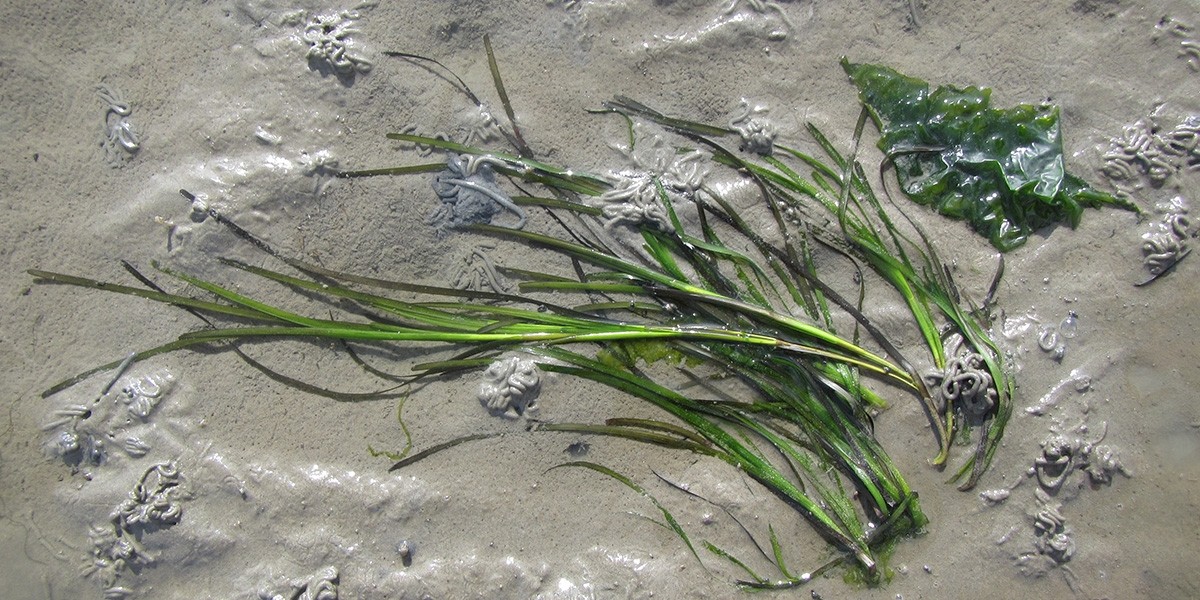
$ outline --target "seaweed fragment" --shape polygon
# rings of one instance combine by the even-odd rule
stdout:
[[[1065,170],[1058,106],[1022,104],[1006,109],[990,106],[990,88],[941,86],[931,90],[929,84],[884,66],[851,63],[844,57],[840,63],[860,92],[860,98],[883,133],[878,145],[895,167],[898,182],[912,201],[934,207],[940,214],[967,221],[976,232],[984,236],[1000,251],[1009,251],[1024,244],[1033,230],[1059,222],[1077,227],[1085,207],[1097,208],[1108,205],[1139,212],[1134,204],[1095,189]]]
[[[269,298],[256,299],[229,286],[156,265],[157,270],[188,285],[188,294],[169,293],[135,270],[127,269],[146,289],[32,269],[36,280],[114,292],[175,305],[201,316],[207,326],[124,360],[129,362],[194,345],[223,342],[266,375],[297,389],[341,399],[352,395],[314,386],[258,365],[236,348],[239,342],[263,339],[318,339],[366,345],[388,343],[466,346],[451,359],[417,364],[411,377],[394,377],[355,359],[369,372],[395,384],[487,365],[501,359],[481,397],[487,407],[510,408],[490,401],[535,393],[534,369],[591,381],[644,401],[665,413],[658,419],[609,418],[600,423],[543,422],[529,417],[527,430],[615,437],[720,459],[785,502],[837,551],[834,558],[803,574],[788,569],[778,535],[769,523],[770,552],[729,512],[773,570],[763,578],[729,552],[704,540],[703,547],[747,572],[742,588],[798,588],[838,564],[850,565],[870,584],[887,581],[886,555],[897,538],[920,533],[927,522],[917,496],[874,435],[873,411],[886,403],[863,379],[893,384],[917,397],[931,425],[938,451],[934,465],[944,465],[958,433],[979,429],[977,449],[952,475],[966,490],[977,483],[997,448],[1012,409],[1012,383],[978,309],[958,288],[927,236],[911,221],[912,235],[884,209],[856,155],[868,113],[861,112],[850,153],[841,152],[812,124],[806,129],[821,152],[815,157],[771,140],[771,153],[737,154],[724,143],[769,132],[738,115],[727,128],[669,116],[629,98],[617,97],[598,112],[619,115],[627,125],[637,179],[590,174],[541,161],[519,136],[491,51],[488,66],[510,122],[500,127],[511,149],[490,149],[401,131],[386,137],[448,154],[446,162],[340,172],[341,177],[435,174],[433,188],[445,205],[445,224],[468,234],[504,238],[563,261],[560,271],[502,270],[514,279],[512,291],[461,290],[343,273],[288,257],[210,207],[200,209],[244,241],[298,272],[299,276],[225,259],[220,263],[287,287],[288,292],[328,304],[328,316],[296,313]],[[862,312],[865,295],[861,274],[872,270],[906,302],[931,356],[938,387],[950,389],[936,401],[915,365]],[[737,175],[752,187],[782,235],[760,234],[718,186],[704,183],[710,169]],[[635,196],[659,218],[620,224],[641,235],[640,254],[620,252],[601,237],[611,202]],[[469,433],[411,454],[413,440],[401,419],[405,448],[399,452],[368,451],[393,459],[395,471],[461,444],[499,437],[505,433]],[[846,298],[820,278],[826,250],[834,260],[845,261],[860,274],[858,302]],[[746,396],[734,398],[718,385],[677,387],[658,377],[673,366],[701,384],[732,377]],[[646,162],[634,154],[635,126],[650,123],[679,138],[650,138]],[[589,468],[650,497],[640,485],[603,465],[579,460],[559,465]],[[469,190],[491,213],[479,220],[466,219],[457,204]],[[684,529],[652,496],[667,526],[701,559]],[[533,207],[562,229],[546,231],[536,218],[526,230],[524,209]],[[489,224],[502,205],[520,218],[514,227]],[[533,356],[527,370],[500,358],[512,350]],[[965,354],[945,348],[945,332],[960,336]],[[499,189],[500,177],[529,196],[507,197]],[[854,321],[854,334],[837,332],[835,321]],[[449,73],[469,98],[480,104],[459,77]],[[84,374],[51,388],[59,391],[81,380]]]

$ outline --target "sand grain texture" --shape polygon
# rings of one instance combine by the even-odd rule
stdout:
[[[728,565],[707,555],[708,576],[672,533],[630,513],[650,515],[654,507],[613,481],[579,469],[545,470],[565,460],[574,436],[524,435],[520,423],[501,422],[478,405],[474,376],[439,382],[416,392],[405,410],[418,447],[474,431],[511,430],[514,435],[468,444],[394,474],[366,448],[400,448],[394,401],[336,403],[269,381],[230,353],[171,353],[131,367],[119,387],[165,371],[175,379],[142,422],[109,405],[86,426],[103,435],[107,462],[75,472],[53,454],[56,412],[91,402],[109,378],[100,375],[47,400],[39,393],[62,378],[201,327],[193,317],[169,306],[62,286],[32,285],[29,267],[129,281],[117,261],[164,261],[197,274],[269,290],[219,268],[218,254],[264,265],[263,257],[211,222],[197,223],[178,189],[188,189],[287,252],[333,268],[373,276],[438,284],[477,242],[458,235],[439,240],[424,223],[436,200],[425,177],[329,181],[327,168],[363,168],[417,162],[416,152],[382,137],[409,125],[462,137],[479,113],[443,80],[381,52],[393,49],[435,57],[461,75],[499,117],[481,37],[490,34],[526,139],[549,162],[602,171],[618,164],[619,125],[583,112],[618,93],[699,121],[724,122],[744,97],[769,105],[782,139],[800,140],[806,119],[846,145],[859,107],[836,58],[881,63],[932,82],[991,86],[997,107],[1049,99],[1062,106],[1066,150],[1073,171],[1104,187],[1102,154],[1123,128],[1157,110],[1168,127],[1200,111],[1200,73],[1184,42],[1200,37],[1200,20],[1191,1],[1058,1],[1014,3],[743,1],[661,1],[385,2],[357,9],[350,51],[372,63],[368,73],[320,73],[305,59],[307,18],[356,8],[310,2],[220,0],[211,2],[0,4],[1,140],[0,257],[7,419],[0,419],[0,588],[7,599],[104,597],[103,578],[82,576],[98,534],[150,465],[173,460],[181,474],[182,521],[141,539],[154,562],[124,569],[115,583],[133,598],[267,597],[317,585],[335,566],[342,598],[657,598],[735,596]],[[924,463],[934,452],[922,415],[906,398],[878,419],[880,438],[920,496],[932,522],[926,535],[900,544],[891,560],[898,574],[883,589],[852,589],[836,578],[815,581],[788,596],[926,599],[1072,597],[1070,578],[1083,598],[1183,598],[1200,596],[1194,551],[1200,544],[1200,376],[1196,372],[1200,262],[1192,258],[1155,284],[1141,288],[1141,236],[1148,226],[1126,212],[1089,210],[1079,230],[1046,229],[1010,255],[999,298],[1011,335],[1002,342],[1020,366],[1016,413],[982,491],[1017,485],[999,506],[954,489]],[[615,440],[593,439],[588,457],[651,485],[695,536],[753,553],[731,522],[711,507],[656,483],[650,468],[742,513],[751,525],[777,527],[795,566],[813,567],[825,556],[804,523],[722,464]],[[1053,429],[1076,431],[1081,424],[1117,451],[1133,478],[1117,474],[1110,485],[1075,485],[1061,511],[1078,545],[1068,567],[1028,577],[1013,560],[1030,544],[1039,507],[1028,470]],[[255,345],[247,349],[263,362],[336,389],[367,391],[378,385],[327,344]],[[548,377],[539,402],[546,418],[596,421],[615,414],[651,416],[652,411],[599,387]],[[915,207],[910,212],[958,253],[956,278],[981,296],[994,269],[994,252],[966,228]],[[140,143],[137,153],[111,166],[101,145],[107,115],[97,85],[120,91]],[[1200,203],[1195,168],[1133,194],[1144,208],[1179,196]],[[1060,363],[1038,349],[1039,327],[1062,319],[1077,312],[1079,330]],[[536,267],[538,258],[511,241],[486,250],[495,261]],[[371,356],[374,363],[402,365],[419,355],[404,349]],[[121,449],[130,435],[149,446],[140,459]],[[1193,26],[1168,32],[1164,14]],[[1024,409],[1052,402],[1042,417]]]

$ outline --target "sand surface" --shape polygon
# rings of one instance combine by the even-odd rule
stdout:
[[[1200,113],[1200,15],[1190,1],[1060,0],[1047,2],[622,0],[488,2],[417,0],[362,5],[274,0],[216,0],[209,2],[2,3],[0,137],[9,147],[0,160],[0,244],[7,418],[0,421],[0,586],[5,598],[516,598],[737,598],[729,564],[707,553],[702,568],[673,533],[648,521],[654,506],[611,479],[583,470],[555,469],[580,436],[525,433],[523,423],[492,417],[476,402],[477,375],[435,382],[414,392],[404,410],[417,449],[472,432],[512,433],[456,448],[393,474],[367,449],[400,450],[397,398],[361,403],[331,401],[269,380],[230,352],[165,354],[132,366],[114,385],[134,396],[96,401],[112,374],[100,374],[45,400],[40,392],[66,377],[203,326],[190,314],[141,300],[63,286],[33,285],[31,267],[135,284],[118,263],[123,258],[148,271],[152,260],[267,293],[276,289],[230,273],[214,259],[224,256],[277,267],[180,198],[183,187],[292,256],[363,275],[442,285],[481,243],[460,233],[441,238],[424,222],[436,203],[427,175],[332,181],[331,171],[419,163],[418,150],[383,138],[394,130],[489,135],[480,112],[442,78],[384,51],[413,52],[436,58],[463,78],[501,121],[481,38],[489,33],[527,142],[547,161],[603,173],[620,166],[618,120],[584,113],[617,93],[701,121],[725,123],[743,97],[765,106],[783,141],[800,140],[807,120],[847,145],[859,107],[836,59],[881,63],[933,82],[991,86],[998,106],[1049,100],[1062,106],[1065,145],[1071,170],[1109,190],[1103,155],[1128,126],[1150,117],[1165,131]],[[1079,229],[1048,228],[1008,256],[995,336],[1017,365],[1017,407],[996,462],[975,492],[959,492],[925,462],[935,451],[918,406],[902,397],[877,420],[879,437],[920,495],[930,522],[927,534],[897,545],[891,583],[879,589],[852,588],[835,575],[783,594],[799,598],[1200,598],[1195,552],[1200,546],[1200,405],[1197,401],[1200,259],[1185,260],[1168,276],[1143,288],[1142,238],[1162,217],[1153,208],[1176,198],[1199,203],[1195,160],[1161,183],[1139,172],[1123,183],[1148,220],[1120,211],[1088,211]],[[644,483],[694,535],[751,557],[755,551],[725,514],[656,480],[655,472],[739,513],[750,528],[776,527],[794,566],[813,569],[829,556],[800,518],[723,463],[617,440],[592,438],[587,456]],[[366,392],[381,386],[329,344],[250,345],[254,358],[299,378],[340,390]],[[138,540],[144,560],[96,566],[95,548],[113,549],[112,519],[146,473],[144,494],[167,489],[182,518]],[[546,420],[599,421],[612,415],[653,416],[653,410],[598,386],[547,376],[538,405]],[[1048,502],[1027,472],[1056,433],[1120,462],[1108,484],[1075,473]],[[964,288],[981,297],[995,267],[995,252],[965,227],[916,208],[910,212],[935,234]],[[1076,547],[1070,561],[1057,566],[1034,550],[1037,516],[1056,507]],[[351,40],[334,64],[306,60],[305,26],[319,16]],[[550,269],[515,242],[495,241],[481,251],[500,264]],[[1074,312],[1077,329],[1059,360],[1038,348],[1039,337]],[[369,355],[371,363],[398,372],[427,355],[403,348]],[[66,432],[98,458],[73,465],[61,455]],[[880,293],[880,313],[896,300]]]

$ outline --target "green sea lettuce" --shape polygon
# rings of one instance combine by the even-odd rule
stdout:
[[[1096,189],[1065,171],[1058,106],[1022,104],[1008,109],[991,108],[989,88],[944,86],[931,90],[928,83],[883,66],[851,63],[843,57],[842,66],[860,91],[860,98],[882,132],[879,146],[894,164],[900,186],[914,202],[935,207],[940,214],[967,221],[976,232],[988,238],[997,249],[1007,251],[1023,245],[1034,230],[1057,222],[1075,227],[1079,224],[1084,208],[1111,205],[1137,212],[1136,206]]]

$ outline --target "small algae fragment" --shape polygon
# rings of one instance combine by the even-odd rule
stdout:
[[[931,90],[928,83],[882,66],[852,63],[842,58],[842,66],[860,91],[860,98],[882,131],[879,146],[896,167],[897,179],[910,200],[934,207],[943,215],[967,221],[976,232],[988,238],[994,246],[1004,252],[1023,245],[1032,231],[1058,222],[1075,227],[1079,224],[1084,208],[1111,205],[1137,212],[1135,205],[1098,190],[1065,171],[1058,107],[1049,104],[1035,105],[1023,104],[1006,110],[990,107],[990,88],[941,86]]]

